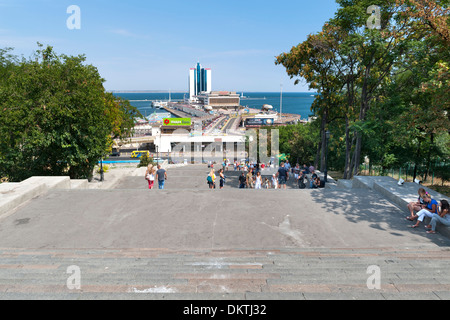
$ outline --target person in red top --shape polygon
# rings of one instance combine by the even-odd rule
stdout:
[[[152,164],[148,165],[145,175],[145,178],[148,182],[149,189],[153,189],[155,177],[156,169]]]

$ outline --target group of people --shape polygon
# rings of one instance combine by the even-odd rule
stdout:
[[[449,202],[446,200],[441,200],[439,204],[435,199],[432,199],[431,195],[423,188],[418,189],[418,201],[409,203],[407,206],[410,212],[410,216],[406,217],[407,220],[412,222],[416,221],[417,222],[409,227],[414,228],[419,227],[421,222],[427,217],[431,218],[430,224],[425,226],[428,234],[436,234],[436,228],[439,223],[450,227]]]
[[[154,166],[151,164],[149,164],[145,173],[145,178],[148,182],[148,185],[149,189],[153,189],[155,181],[157,181],[159,190],[160,189],[164,189],[165,181],[166,179],[167,181],[167,171],[161,167],[161,165]]]
[[[278,188],[282,188],[286,189],[286,185],[289,178],[289,172],[293,173],[294,178],[297,182],[300,189],[306,188],[305,179],[308,183],[309,180],[309,187],[313,189],[314,188],[324,188],[325,184],[316,173],[314,167],[312,166],[309,167],[304,164],[302,169],[298,163],[294,168],[291,168],[288,161],[285,163],[282,162],[278,171],[274,176],[273,179],[277,178],[278,182]]]
[[[248,170],[244,170],[239,177],[239,188],[264,189],[286,189],[287,182],[290,178],[290,174],[292,174],[300,189],[306,188],[305,179],[309,184],[310,188],[323,188],[324,185],[319,176],[315,172],[314,167],[308,167],[305,165],[301,169],[298,163],[295,168],[290,168],[289,162],[282,162],[277,172],[273,174],[271,178],[265,177],[264,179],[261,174],[260,166],[257,166]]]
[[[263,178],[260,171],[256,171],[256,175],[252,173],[256,170],[252,169],[251,170],[247,172],[249,173],[242,172],[240,176],[239,177],[239,188],[244,189],[244,188],[259,189],[269,189],[274,188],[274,183],[275,185],[274,179],[270,180],[267,178]]]
[[[213,168],[211,168],[210,172],[207,177],[207,183],[209,187],[209,189],[215,189],[216,187],[216,176],[215,172]],[[226,179],[225,175],[224,174],[224,169],[220,169],[218,173],[219,181],[219,185],[220,189],[223,189]]]
[[[263,177],[261,171],[267,167],[273,168],[274,164],[271,163],[267,164],[262,163],[242,162],[234,161],[234,171],[241,171],[241,173],[238,180],[239,188],[262,189],[286,189],[287,182],[290,178],[290,174],[292,174],[300,189],[306,188],[305,179],[310,188],[324,188],[325,184],[316,173],[313,166],[307,166],[305,163],[302,168],[298,163],[292,168],[288,160],[286,162],[282,162],[277,172],[272,175],[272,177]],[[220,189],[223,189],[226,179],[224,172],[229,170],[231,164],[229,160],[224,159],[222,166],[217,175],[220,182]],[[209,162],[207,167],[211,169],[207,177],[207,183],[210,189],[216,189],[216,174],[214,170],[214,163]]]
[[[233,165],[234,171],[242,171],[247,172],[252,170],[257,171],[258,171],[267,167],[274,167],[274,165],[271,161],[267,164],[261,163],[245,162],[241,162],[235,161]],[[229,165],[229,160],[228,162],[227,166],[227,170]]]

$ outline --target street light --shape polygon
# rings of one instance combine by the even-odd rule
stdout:
[[[324,178],[324,182],[327,183],[328,181],[328,146],[329,141],[330,137],[330,132],[328,131],[327,130],[325,134],[326,138],[325,153],[325,163]]]
[[[104,176],[103,163],[103,159],[101,159],[100,168],[100,181],[103,182],[104,180]]]

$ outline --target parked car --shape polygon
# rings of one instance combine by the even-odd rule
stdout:
[[[120,151],[119,151],[115,149],[113,149],[112,153],[109,155],[112,157],[120,157],[121,155]]]

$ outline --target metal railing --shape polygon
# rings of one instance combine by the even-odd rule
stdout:
[[[436,183],[442,183],[441,173],[440,175],[441,170],[445,170],[448,168],[448,164],[442,163],[436,163],[429,169],[425,166],[421,165],[416,168],[413,164],[398,168],[393,168],[387,169],[380,166],[369,166],[366,164],[360,165],[360,175],[365,176],[389,176],[397,180],[403,179],[406,182],[414,182],[414,171],[416,170],[416,179],[417,179],[423,182],[429,182],[433,185]],[[444,179],[447,183],[449,180]]]

